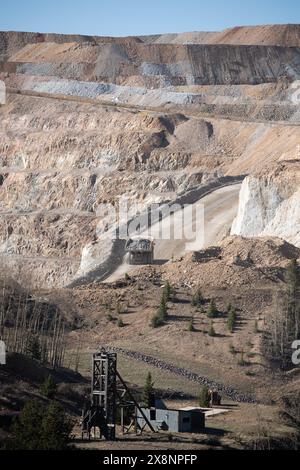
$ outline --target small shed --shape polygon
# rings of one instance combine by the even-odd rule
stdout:
[[[198,409],[181,410],[162,408],[142,408],[144,413],[156,431],[182,432],[195,433],[202,433],[205,427],[205,416],[204,412]],[[142,416],[139,411],[137,417],[140,426],[143,427],[145,423]]]
[[[137,238],[135,239],[131,239],[127,240],[125,248],[127,253],[129,254],[129,264],[136,265],[152,264],[154,256],[154,244],[153,240],[144,238]]]

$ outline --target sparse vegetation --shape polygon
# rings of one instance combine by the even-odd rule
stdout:
[[[289,265],[285,275],[286,287],[284,292],[278,293],[274,308],[274,312],[269,322],[269,332],[265,332],[264,339],[265,352],[271,360],[275,360],[283,370],[291,366],[291,344],[296,340],[300,340],[300,271],[296,260],[292,260]]]
[[[49,364],[55,367],[59,367],[63,364],[65,353],[65,339],[66,323],[61,313],[55,305],[32,298],[29,292],[22,290],[20,286],[13,286],[12,288],[6,280],[2,280],[2,296],[0,314],[0,330],[1,338],[5,343],[8,351],[23,354],[44,364]]]

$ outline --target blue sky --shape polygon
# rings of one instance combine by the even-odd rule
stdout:
[[[51,0],[0,0],[0,30],[12,30],[87,34],[120,36],[174,32],[197,31],[217,31],[231,26],[240,25],[270,24],[279,23],[300,23],[300,0],[294,0],[178,0]]]

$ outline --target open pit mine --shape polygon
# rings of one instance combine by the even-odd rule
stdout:
[[[198,407],[199,386],[209,386],[211,397],[222,397],[223,411],[205,414],[206,426],[224,430],[215,447],[254,448],[286,442],[294,436],[291,423],[282,423],[279,412],[288,402],[286,397],[299,392],[299,369],[290,361],[293,340],[299,339],[300,181],[300,24],[232,28],[218,33],[201,32],[117,38],[109,37],[13,32],[0,32],[0,248],[2,307],[0,331],[11,353],[25,356],[33,333],[45,354],[44,377],[50,366],[77,370],[65,381],[76,382],[79,396],[90,374],[91,353],[99,353],[99,344],[107,349],[93,360],[114,360],[110,354],[118,354],[122,377],[135,390],[141,386],[148,369],[154,377],[159,396],[184,416],[189,406]],[[153,204],[168,207],[186,204],[203,210],[204,234],[189,245],[186,238],[161,239],[155,222],[151,238],[143,226],[137,236],[118,238],[115,234],[125,222],[112,219],[106,208],[116,208],[126,198],[129,220],[149,212]],[[22,367],[14,360],[7,365],[17,385],[14,392],[2,390],[7,407],[25,392],[20,381]],[[295,294],[292,332],[282,320],[282,300]],[[149,424],[160,432],[147,407],[140,407],[135,423]],[[173,227],[181,209],[161,221]],[[47,323],[54,348],[47,350],[45,339]],[[38,384],[29,378],[27,394],[35,394]],[[90,436],[88,413],[82,429]],[[268,423],[268,439],[262,432],[261,422]],[[279,344],[278,333],[280,327],[287,339]],[[209,438],[202,438],[202,446],[210,448]],[[157,437],[157,447],[169,445]],[[81,407],[73,396],[73,410]],[[187,446],[197,447],[196,437]]]

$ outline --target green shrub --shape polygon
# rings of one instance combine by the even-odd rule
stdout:
[[[151,322],[151,324],[152,328],[157,328],[163,325],[164,323],[164,322],[158,314],[156,314],[152,317]]]
[[[121,328],[123,328],[125,325],[122,319],[120,317],[117,322],[117,326]]]

